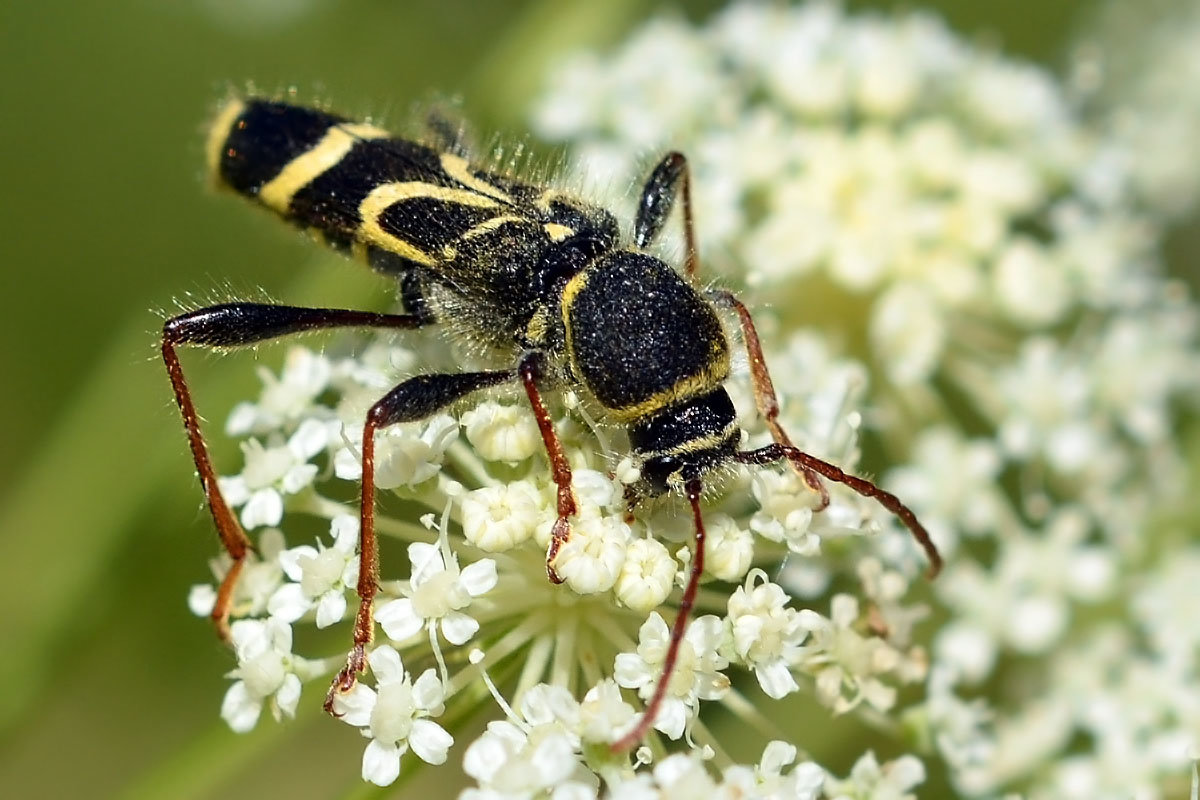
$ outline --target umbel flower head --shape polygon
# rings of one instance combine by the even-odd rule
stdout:
[[[361,775],[384,786],[422,762],[468,775],[467,798],[594,797],[602,785],[615,797],[910,797],[927,778],[971,797],[1160,797],[1182,780],[1200,723],[1200,649],[1186,591],[1200,579],[1200,552],[1167,517],[1189,476],[1173,436],[1179,407],[1197,392],[1196,310],[1184,291],[1164,277],[1156,259],[1157,221],[1137,205],[1110,140],[1075,117],[1058,83],[1041,70],[967,45],[929,16],[849,16],[834,5],[735,4],[699,28],[672,18],[650,23],[613,54],[568,60],[533,112],[539,134],[570,143],[584,177],[635,182],[639,159],[673,148],[689,155],[703,265],[754,307],[782,404],[781,421],[799,447],[858,473],[866,444],[889,485],[916,509],[951,562],[944,578],[924,589],[920,553],[885,510],[835,484],[828,505],[790,470],[734,468],[702,498],[708,534],[703,585],[654,732],[630,758],[606,747],[632,728],[657,677],[691,557],[688,507],[670,498],[626,518],[624,485],[636,479],[620,431],[589,415],[587,400],[567,392],[552,410],[572,467],[579,508],[556,565],[564,585],[546,581],[544,557],[557,507],[534,419],[520,398],[496,393],[468,408],[380,431],[375,453],[381,533],[408,545],[385,558],[371,673],[334,709],[367,738]],[[450,344],[413,337],[374,340],[353,357],[293,349],[258,401],[239,406],[229,424],[247,456],[244,473],[224,480],[245,524],[273,544],[245,569],[235,601],[238,664],[222,715],[238,731],[255,725],[264,706],[280,717],[319,697],[345,654],[294,655],[292,626],[343,628],[355,572],[353,498],[365,409],[404,376],[463,363]],[[750,447],[770,441],[741,361],[728,382]],[[862,735],[849,752],[823,753],[820,732],[836,714],[858,718]],[[329,538],[296,542],[292,520],[305,515],[328,519]],[[484,702],[494,711],[485,731],[471,742],[455,726]],[[194,589],[190,603],[199,614],[212,609],[212,589]],[[612,194],[608,207],[630,216],[628,195]],[[812,697],[818,710],[797,714],[794,696]]]

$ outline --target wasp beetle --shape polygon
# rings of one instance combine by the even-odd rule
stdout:
[[[640,478],[625,490],[631,510],[643,498],[680,491],[689,501],[694,522],[694,554],[658,684],[637,726],[612,746],[627,751],[647,733],[662,702],[704,567],[704,530],[700,501],[704,482],[714,469],[732,463],[763,465],[786,460],[828,504],[821,476],[878,501],[907,526],[929,557],[931,576],[940,568],[940,557],[921,523],[897,497],[795,447],[779,423],[776,396],[749,311],[733,294],[699,287],[687,161],[672,151],[654,167],[641,192],[631,241],[623,241],[611,212],[554,189],[473,164],[456,137],[443,132],[435,147],[396,137],[379,128],[319,110],[264,99],[240,98],[227,101],[213,122],[208,143],[209,166],[217,183],[251,199],[399,283],[405,314],[239,302],[219,304],[174,316],[163,327],[161,348],[208,506],[232,565],[219,586],[212,618],[226,639],[232,593],[252,545],[222,496],[176,351],[179,345],[229,349],[304,331],[345,327],[412,329],[440,323],[495,364],[489,371],[420,375],[401,382],[367,411],[361,446],[362,466],[359,596],[351,652],[325,698],[328,711],[338,693],[349,691],[366,667],[379,570],[374,518],[374,434],[389,425],[422,419],[473,393],[503,384],[522,386],[537,422],[557,489],[557,514],[546,556],[547,577],[560,583],[554,563],[576,510],[571,471],[542,394],[564,387],[579,391],[614,422],[625,426]],[[730,373],[731,345],[719,316],[721,309],[736,317],[748,355],[756,403],[775,443],[743,451],[733,403],[723,385]],[[681,274],[646,251],[663,228],[678,195],[681,199],[687,258]]]

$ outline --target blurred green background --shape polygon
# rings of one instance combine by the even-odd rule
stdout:
[[[267,93],[295,85],[303,98],[329,99],[349,114],[373,114],[402,129],[413,102],[457,95],[478,130],[520,133],[527,104],[559,57],[579,47],[603,47],[662,7],[639,0],[611,0],[607,3],[329,0],[35,2],[11,0],[0,11],[2,202],[0,229],[5,250],[0,408],[0,706],[0,783],[7,797],[243,797],[279,795],[285,779],[299,798],[356,794],[360,739],[316,714],[316,698],[306,692],[299,724],[280,727],[265,719],[253,736],[237,737],[216,716],[232,660],[184,604],[188,585],[208,578],[207,561],[217,549],[157,350],[158,309],[187,294],[223,297],[260,288],[287,302],[383,307],[390,289],[355,265],[338,261],[238,201],[208,192],[202,174],[202,133],[208,112],[227,89],[251,82]],[[931,4],[961,33],[1057,68],[1092,3],[1034,0],[974,4],[945,0]],[[211,421],[222,422],[235,400],[257,394],[253,356],[214,357],[184,355],[201,410]],[[240,459],[228,444],[216,447],[217,464],[232,473]],[[719,3],[689,2],[670,6],[698,18]],[[267,348],[263,363],[277,365],[280,351]]]

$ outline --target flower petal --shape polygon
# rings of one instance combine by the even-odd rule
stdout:
[[[271,488],[265,488],[253,493],[241,511],[240,520],[245,528],[252,529],[263,526],[277,526],[282,519],[283,507],[283,500],[277,491]]]
[[[453,737],[443,728],[438,724],[428,719],[418,719],[413,722],[412,729],[408,739],[409,747],[423,760],[430,764],[438,765],[446,762],[448,749],[453,743]]]
[[[676,740],[682,736],[689,714],[687,705],[677,697],[665,697],[659,711],[653,723],[653,727],[661,732],[671,739]]]
[[[790,743],[780,740],[771,740],[764,749],[762,758],[760,762],[760,769],[764,774],[779,776],[785,767],[795,761],[797,754],[797,748]]]
[[[799,687],[787,666],[782,660],[776,660],[765,664],[761,664],[755,668],[755,674],[764,692],[773,699],[779,699],[792,692],[797,691]]]
[[[418,633],[424,625],[424,620],[414,612],[412,600],[408,598],[400,598],[388,602],[378,607],[375,613],[375,618],[388,636],[395,641],[403,641]]]
[[[198,584],[192,586],[188,596],[188,606],[192,613],[201,617],[209,616],[215,606],[217,594],[215,588],[209,584]]]
[[[408,546],[408,553],[411,564],[411,584],[414,589],[425,583],[435,574],[444,571],[446,567],[440,548],[436,545],[420,542],[414,542]]]
[[[313,482],[319,471],[317,465],[304,463],[295,465],[283,476],[279,485],[286,494],[296,494]]]
[[[654,676],[646,663],[639,655],[632,653],[621,653],[616,656],[613,676],[618,684],[623,687],[637,689],[649,684]]]
[[[317,557],[318,551],[313,547],[306,545],[302,545],[282,552],[278,554],[278,562],[289,579],[299,582],[303,577],[303,570],[301,566],[301,558],[307,558],[311,559]]]
[[[471,597],[478,597],[494,588],[498,580],[497,576],[496,563],[493,559],[484,558],[463,568],[460,573],[459,584]]]
[[[386,644],[375,649],[371,654],[369,658],[371,669],[375,676],[379,685],[403,681],[405,674],[401,658],[395,649]]]
[[[360,526],[359,518],[349,515],[340,515],[333,518],[330,525],[331,533],[335,540],[334,547],[344,553],[351,554],[355,551],[358,541]]]
[[[290,718],[294,717],[301,694],[302,685],[298,676],[293,673],[288,673],[274,698],[277,713]]]
[[[374,690],[358,682],[348,693],[338,693],[334,695],[333,704],[335,715],[344,722],[354,727],[364,727],[370,724],[370,718],[376,702],[377,696]]]
[[[489,723],[487,731],[468,746],[463,758],[463,771],[481,783],[490,783],[495,775],[507,764],[511,755],[507,737],[497,735],[497,722]],[[519,740],[513,744],[513,750],[519,748],[524,741],[524,733],[518,733]],[[501,722],[502,726],[509,723]]]
[[[316,617],[316,627],[320,629],[328,627],[341,621],[345,615],[347,604],[345,594],[341,591],[336,589],[325,592],[318,601]]]
[[[478,630],[481,625],[473,618],[460,612],[450,612],[443,617],[441,624],[442,635],[453,645],[461,645],[468,641]]]
[[[329,442],[328,430],[323,421],[310,418],[304,420],[288,440],[288,448],[298,459],[306,461],[321,452]]]
[[[246,733],[253,729],[261,712],[262,706],[261,700],[251,696],[243,681],[237,681],[227,691],[223,699],[220,714],[232,730],[238,733]]]
[[[399,775],[400,767],[400,757],[404,751],[403,746],[388,745],[372,740],[365,749],[362,764],[362,778],[378,786],[387,786],[394,782]]]
[[[306,597],[299,583],[286,583],[273,593],[268,601],[267,610],[274,617],[288,623],[293,623],[300,619],[312,606],[311,600]]]
[[[434,669],[429,668],[418,677],[413,686],[413,699],[417,706],[427,712],[434,714],[440,713],[444,697],[444,688],[440,679]]]

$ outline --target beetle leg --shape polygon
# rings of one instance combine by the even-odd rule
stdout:
[[[413,316],[339,309],[309,308],[242,302],[235,302],[211,306],[175,316],[164,323],[161,342],[161,353],[173,387],[176,402],[181,412],[197,472],[222,545],[232,562],[219,587],[211,616],[220,638],[229,641],[229,618],[235,586],[252,544],[222,495],[176,349],[178,345],[200,346],[212,349],[236,348],[291,334],[314,330],[347,327],[416,328],[421,323]]]
[[[630,731],[610,745],[610,750],[616,753],[626,752],[638,744],[650,729],[659,712],[676,665],[680,647],[694,605],[700,578],[704,568],[704,552],[706,535],[699,504],[702,488],[700,480],[690,480],[685,487],[685,492],[691,506],[694,524],[693,556],[688,580],[681,599],[678,612],[671,629],[671,634],[661,673],[652,695],[637,725]]]
[[[515,376],[511,370],[453,374],[435,374],[415,376],[398,385],[371,407],[367,414],[362,437],[362,485],[359,547],[360,559],[357,591],[360,601],[353,628],[353,644],[345,666],[332,681],[324,706],[327,712],[334,713],[334,701],[337,696],[350,691],[367,665],[366,648],[374,638],[374,601],[378,591],[379,575],[378,545],[375,530],[374,500],[375,496],[374,461],[376,432],[392,425],[424,419],[475,391],[513,380]]]
[[[733,458],[740,463],[759,465],[773,463],[786,459],[797,469],[808,469],[818,473],[826,478],[846,485],[861,495],[875,499],[906,526],[924,551],[930,563],[927,574],[930,579],[935,578],[942,568],[942,559],[928,532],[915,515],[897,496],[883,489],[872,482],[846,473],[838,467],[790,445],[775,443],[755,450],[736,453]]]
[[[564,579],[559,576],[554,567],[554,562],[561,547],[570,537],[570,527],[569,518],[577,512],[577,503],[571,486],[572,474],[565,452],[553,426],[553,421],[542,399],[537,383],[542,374],[540,354],[535,352],[525,356],[520,363],[518,371],[536,418],[537,423],[551,466],[552,476],[557,488],[557,519],[552,529],[546,557],[547,576],[552,583],[561,584]]]
[[[746,306],[729,291],[717,290],[708,293],[713,300],[720,305],[733,309],[739,318],[743,341],[746,347],[757,409],[765,421],[774,441],[779,444],[794,447],[790,438],[778,421],[780,409],[772,380],[765,362],[760,340],[751,316]],[[792,461],[793,466],[801,475],[809,487],[820,496],[816,511],[824,510],[830,503],[828,491],[815,471],[809,467]]]

